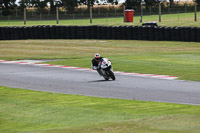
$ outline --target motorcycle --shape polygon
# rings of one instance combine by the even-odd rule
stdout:
[[[97,67],[101,68],[99,70],[100,75],[104,77],[105,80],[109,80],[111,78],[113,80],[115,80],[116,79],[112,69],[111,61],[110,60],[106,58],[102,58],[102,61],[99,62],[99,66]]]

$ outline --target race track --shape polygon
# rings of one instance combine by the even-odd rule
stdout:
[[[49,67],[28,65],[16,64],[12,64],[0,63],[0,86],[4,86],[18,88],[34,90],[51,92],[56,93],[62,93],[80,95],[100,97],[113,98],[126,99],[146,101],[154,101],[185,104],[200,105],[200,82],[185,81],[179,80],[173,80],[159,79],[144,77],[138,77],[123,75],[116,74],[116,81],[104,81],[96,72],[90,71],[80,71],[78,70]]]

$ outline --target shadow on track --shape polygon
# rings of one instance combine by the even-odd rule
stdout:
[[[105,82],[114,81],[112,80],[95,80],[93,81],[88,81],[89,83],[96,82]]]

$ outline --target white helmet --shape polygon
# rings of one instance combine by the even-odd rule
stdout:
[[[99,53],[95,53],[94,56],[95,60],[99,60],[100,56],[100,54]]]

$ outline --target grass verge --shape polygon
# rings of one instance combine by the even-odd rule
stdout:
[[[0,87],[0,132],[9,132],[13,131],[28,132],[93,132],[162,132],[198,132],[200,129],[200,106],[185,105],[151,102],[145,102],[130,100],[99,98],[92,97],[61,94],[57,94],[27,90],[4,87]]]
[[[192,26],[199,27],[200,25],[200,21],[194,21],[194,13],[179,13],[177,14],[168,14],[162,15],[161,20],[161,22],[159,22],[159,15],[151,15],[143,16],[143,22],[149,22],[154,21],[158,22],[158,25],[161,26]],[[124,21],[123,17],[104,18],[94,18],[93,21],[92,25],[104,25],[113,26],[113,25],[117,26],[122,25],[141,25],[140,20],[140,16],[134,16],[134,22],[132,23],[124,23]],[[90,22],[89,18],[87,19],[76,19],[60,20],[58,25],[91,25]],[[28,20],[26,26],[41,25],[56,25],[56,20]],[[1,20],[0,22],[0,26],[24,26],[24,21],[22,20],[17,20],[19,21],[13,20]],[[197,16],[199,13],[198,11]]]
[[[0,59],[9,60],[32,59],[63,59],[58,61],[48,62],[49,64],[76,66],[79,67],[91,68],[91,60],[93,57],[94,53],[98,52],[103,56],[108,58],[112,61],[114,70],[116,71],[133,72],[137,73],[156,74],[176,76],[183,80],[187,80],[200,81],[200,43],[195,42],[191,42],[155,41],[146,41],[124,40],[18,40],[12,41],[0,41]]]

